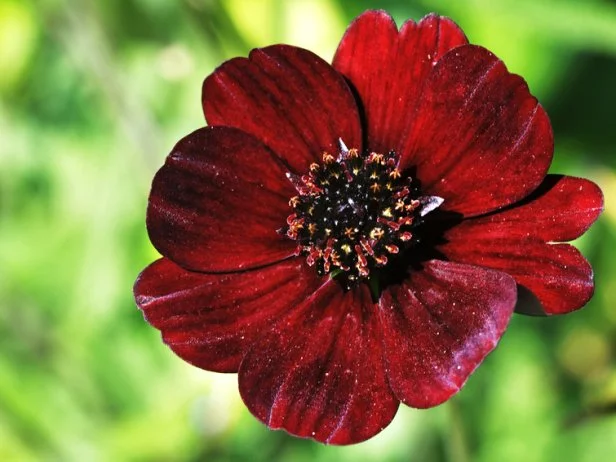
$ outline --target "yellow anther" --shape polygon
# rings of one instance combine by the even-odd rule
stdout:
[[[396,168],[389,173],[389,177],[395,179],[399,178],[401,175],[400,171]]]
[[[334,162],[335,160],[335,158],[330,154],[326,152],[324,152],[323,155],[323,162],[326,164],[330,164]]]
[[[369,234],[371,239],[375,239],[377,240],[384,236],[384,231],[382,228],[378,227],[374,228],[373,228]]]

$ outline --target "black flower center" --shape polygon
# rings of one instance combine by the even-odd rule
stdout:
[[[286,173],[299,194],[290,199],[289,204],[294,212],[287,217],[287,226],[279,231],[298,243],[297,253],[306,255],[308,264],[315,267],[319,275],[334,274],[344,274],[349,285],[367,279],[375,268],[384,267],[395,255],[415,244],[414,231],[421,222],[423,216],[441,205],[443,199],[433,196],[422,196],[417,182],[409,175],[399,171],[397,154],[392,151],[386,154],[372,152],[360,153],[355,149],[348,149],[341,140],[341,148],[337,158],[324,152],[322,164],[312,163],[308,173],[302,176]]]

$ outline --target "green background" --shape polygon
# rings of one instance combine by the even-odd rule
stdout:
[[[415,1],[215,0],[0,0],[0,461],[56,460],[63,461],[311,461],[607,461],[616,454],[616,187],[616,3],[586,0],[421,0]],[[204,124],[200,106],[201,80],[223,61],[256,47],[281,42],[307,47],[329,60],[350,20],[366,8],[385,7],[399,22],[434,11],[450,16],[463,27],[472,43],[483,45],[501,57],[512,71],[523,75],[550,115],[557,139],[553,171],[591,178],[604,189],[607,209],[592,230],[575,243],[595,266],[597,294],[584,310],[556,319],[515,317],[501,343],[453,400],[438,408],[420,411],[402,407],[392,424],[372,440],[352,447],[329,447],[268,430],[248,413],[239,398],[235,376],[200,371],[177,359],[160,341],[158,332],[144,322],[132,299],[131,287],[139,271],[158,256],[147,239],[143,218],[151,179],[176,140]]]

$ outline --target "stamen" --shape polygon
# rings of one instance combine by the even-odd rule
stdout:
[[[419,189],[412,178],[397,168],[398,160],[395,153],[391,151],[386,154],[371,152],[362,154],[356,149],[350,148],[339,138],[340,149],[337,158],[325,151],[322,156],[322,163],[311,163],[307,174],[301,175],[287,172],[287,176],[299,195],[290,198],[289,205],[294,212],[287,217],[287,226],[277,231],[298,242],[296,254],[305,254],[308,266],[314,266],[320,275],[344,275],[348,285],[368,279],[372,271],[387,264],[390,256],[396,255],[413,246],[414,228],[420,225],[424,216],[440,206],[444,199],[434,196],[421,196]]]

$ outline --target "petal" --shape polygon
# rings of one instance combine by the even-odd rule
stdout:
[[[296,193],[285,176],[283,169],[270,151],[255,138],[236,129],[224,127],[207,127],[196,131],[179,142],[154,178],[147,211],[147,226],[151,241],[160,253],[188,269],[207,271],[230,271],[255,267],[281,260],[293,254],[295,247],[291,240],[275,231],[283,226],[290,211],[287,201]]]
[[[342,138],[347,146],[361,149],[361,130],[357,106],[348,86],[342,77],[327,63],[311,52],[291,46],[277,45],[253,50],[248,58],[235,58],[225,63],[204,81],[202,98],[205,117],[210,125],[225,125],[239,128],[254,135],[271,148],[288,166],[295,174],[307,172],[310,163],[321,159],[322,151],[338,152],[338,139]]]
[[[356,90],[363,105],[366,119],[368,146],[371,150],[386,152],[392,149],[400,152],[402,138],[414,121],[414,109],[420,98],[427,76],[433,65],[442,55],[452,48],[467,43],[465,35],[451,19],[430,14],[417,23],[408,20],[399,32],[393,19],[384,11],[368,11],[355,19],[346,32],[334,57],[333,66],[347,77]]]
[[[504,64],[486,49],[466,44],[449,52],[439,60],[428,77],[429,83],[424,90],[422,103],[416,115],[417,120],[409,133],[401,161],[402,168],[415,167],[425,193],[445,198],[443,208],[469,216],[485,213],[510,204],[526,196],[537,187],[546,175],[553,153],[553,136],[549,120],[544,110],[530,93],[523,78],[508,72]]]
[[[489,352],[493,350],[508,324],[516,301],[516,285],[511,277],[503,273],[472,266],[437,260],[426,261],[422,270],[412,272],[403,284],[386,288],[381,298],[379,314],[383,328],[383,335],[388,376],[390,385],[398,398],[412,407],[425,408],[437,405],[448,399],[461,388],[469,376]]]
[[[603,208],[603,198],[600,190],[592,181],[576,178],[550,175],[531,197],[505,211],[464,221],[447,232],[446,238],[449,242],[440,248],[450,260],[489,267],[506,272],[514,277],[517,283],[531,291],[539,300],[546,314],[562,314],[581,308],[592,296],[594,288],[592,267],[573,246],[550,244],[545,241],[569,240],[580,236],[596,219]]]
[[[457,245],[450,245],[444,250],[448,257],[455,261],[479,265],[503,271],[515,278],[516,282],[529,290],[536,296],[547,315],[564,314],[580,308],[588,302],[594,293],[593,271],[589,264],[575,247],[567,244],[549,244],[537,242],[527,242],[516,240],[500,240],[482,236],[477,236]],[[526,314],[525,307],[521,306],[518,311]]]
[[[483,236],[490,236],[495,239],[536,240],[545,241],[569,241],[581,236],[598,217],[603,209],[603,196],[599,187],[589,180],[559,175],[548,175],[543,182],[529,197],[505,210],[481,217],[465,220],[463,228],[452,230],[452,235],[464,239],[471,233],[475,233],[476,227],[481,226],[479,233]]]
[[[222,372],[236,372],[246,351],[269,327],[274,320],[309,297],[323,283],[314,270],[298,259],[289,260],[267,267],[244,272],[224,274],[206,274],[187,271],[167,259],[163,258],[148,266],[137,279],[134,289],[135,298],[147,321],[162,332],[163,340],[175,353],[188,362],[204,369]]]
[[[270,333],[258,340],[242,362],[239,373],[239,384],[242,397],[251,412],[271,428],[281,428],[295,435],[333,444],[349,444],[365,440],[379,432],[392,420],[398,407],[398,403],[387,384],[380,341],[381,333],[368,291],[365,286],[359,286],[356,290],[345,293],[336,282],[332,282],[319,291],[315,296],[288,316],[276,323]]]

